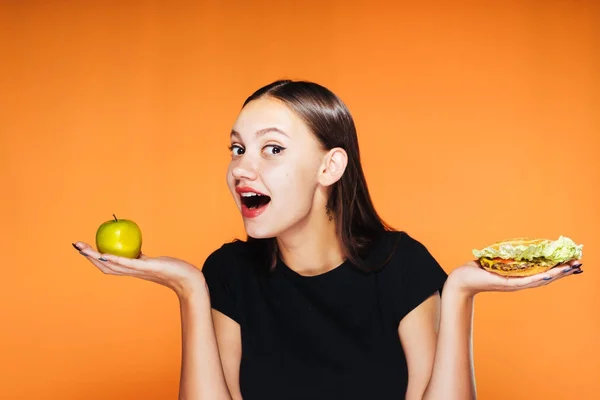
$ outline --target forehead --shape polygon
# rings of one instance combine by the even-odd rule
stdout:
[[[233,130],[238,132],[242,135],[253,134],[258,131],[269,128],[277,128],[285,132],[290,136],[297,134],[309,133],[309,129],[301,118],[297,115],[287,106],[281,100],[265,97],[250,102],[242,109],[233,126]]]

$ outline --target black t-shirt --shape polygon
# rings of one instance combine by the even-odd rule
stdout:
[[[376,272],[366,273],[355,268],[347,261],[329,272],[313,277],[300,276],[280,260],[271,274],[258,274],[248,242],[242,241],[227,243],[207,257],[203,270],[210,292],[212,307],[239,323],[241,329],[242,355],[239,380],[244,400],[373,399],[404,399],[408,376],[405,356],[398,334],[398,324],[405,315],[443,286],[447,275],[425,246],[404,232],[390,231],[377,240],[370,255],[371,260],[386,259],[393,249],[393,255],[385,266]]]

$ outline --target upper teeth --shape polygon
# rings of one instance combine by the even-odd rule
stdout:
[[[245,192],[240,194],[242,195],[240,196],[244,197],[261,196],[260,194],[253,192]]]

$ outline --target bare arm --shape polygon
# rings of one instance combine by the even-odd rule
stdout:
[[[439,292],[430,297],[406,315],[402,320],[398,329],[399,334],[405,355],[409,374],[408,381],[408,385],[405,400],[421,400],[430,379],[435,357],[436,343],[438,338],[439,318],[441,303]]]
[[[212,318],[210,302],[207,290],[205,287],[185,296],[179,296],[180,304],[182,335],[182,359],[179,400],[232,400],[225,380]]]
[[[446,285],[441,299],[438,293],[431,296],[404,317],[399,326],[399,334],[406,357],[409,375],[405,400],[466,400],[475,399],[474,378],[472,372],[471,354],[472,298],[461,296]]]
[[[422,399],[427,400],[469,400],[476,399],[476,392],[472,352],[472,328],[474,299],[472,295],[467,295],[455,290],[447,283],[442,297],[441,318],[432,372],[430,379]]]
[[[573,274],[576,269],[571,267],[578,264],[578,260],[571,260],[568,264],[562,265],[544,273],[522,278],[506,278],[483,270],[473,261],[457,268],[451,273],[444,287],[441,303],[441,319],[435,347],[435,354],[431,376],[423,396],[422,400],[472,400],[477,398],[473,361],[472,337],[474,298],[477,293],[488,291],[496,291],[509,292],[543,286]],[[421,336],[430,337],[432,330],[427,324],[421,324]],[[417,308],[434,319],[435,311],[429,310],[423,304]],[[413,335],[420,331],[416,330],[409,334]],[[427,350],[420,349],[425,354],[429,354]],[[429,358],[425,357],[425,363],[429,363]]]
[[[402,319],[398,329],[407,360],[409,380],[406,396],[406,400],[473,400],[477,398],[473,361],[472,337],[474,298],[476,294],[487,291],[508,292],[543,286],[577,273],[581,264],[577,259],[569,262],[542,273],[527,277],[503,277],[483,270],[476,261],[471,261],[453,270],[445,283],[441,300],[437,294],[431,296],[410,312]]]
[[[230,393],[233,400],[242,400],[239,383],[239,375],[242,351],[240,325],[229,317],[214,309],[212,311],[215,330],[221,361],[227,385]]]
[[[135,277],[160,284],[174,291],[179,299],[181,319],[182,345],[182,358],[179,400],[232,400],[224,379],[211,312],[210,298],[203,273],[193,265],[173,257],[150,257],[142,253],[137,259],[126,258],[108,254],[100,254],[89,245],[83,242],[77,242],[72,245],[93,264],[105,274]]]

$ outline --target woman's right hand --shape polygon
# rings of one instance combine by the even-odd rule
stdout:
[[[104,274],[131,276],[157,283],[174,290],[179,298],[186,298],[197,292],[208,292],[203,274],[197,267],[180,259],[164,256],[154,258],[141,254],[138,258],[134,259],[108,254],[101,254],[88,244],[83,242],[76,242],[72,245]]]

